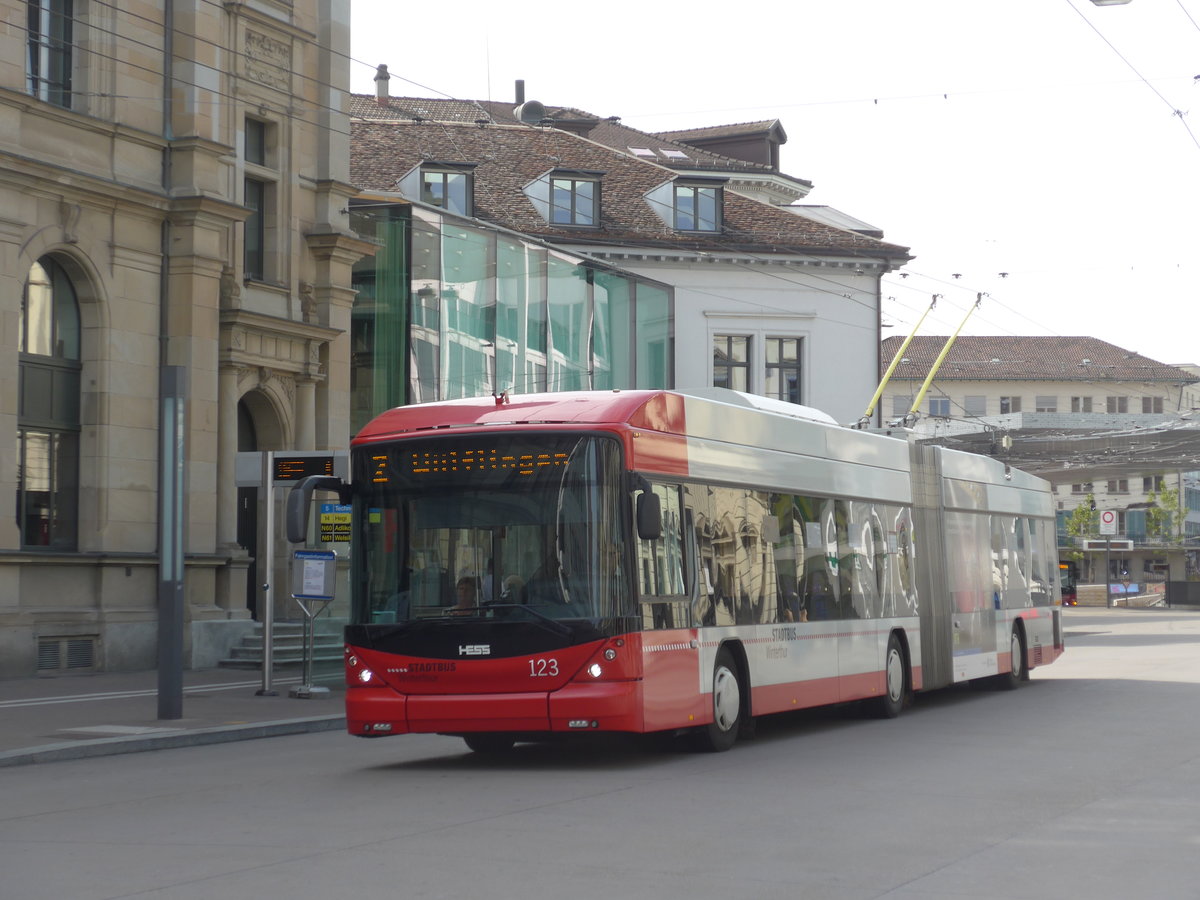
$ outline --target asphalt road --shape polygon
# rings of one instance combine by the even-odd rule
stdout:
[[[934,898],[1197,898],[1200,885],[1200,613],[1068,610],[1066,655],[1016,692],[952,689],[924,696],[894,722],[862,718],[852,709],[796,714],[762,723],[757,739],[715,756],[635,740],[559,745],[522,745],[502,763],[475,757],[456,738],[400,736],[372,741],[321,733],[0,770],[0,897],[4,900],[192,900],[220,898],[605,898]]]

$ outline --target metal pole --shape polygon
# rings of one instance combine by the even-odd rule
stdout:
[[[305,650],[303,662],[303,685],[311,689],[313,683],[312,676],[312,664],[314,651],[314,625],[315,621],[313,616],[306,614],[305,619],[306,628],[305,641]]]
[[[158,719],[182,719],[183,665],[184,497],[184,470],[186,369],[178,366],[165,366],[161,368],[160,389],[159,555],[158,614]]]
[[[1111,537],[1106,536],[1105,563],[1105,574],[1106,600],[1107,608],[1113,608],[1113,600],[1111,588]]]
[[[262,686],[256,693],[260,696],[277,696],[272,684],[273,672],[273,590],[275,526],[274,521],[274,451],[264,451],[263,456],[262,489],[265,500],[265,535],[264,548],[260,555],[263,559],[262,576],[263,603],[261,608],[262,624]]]

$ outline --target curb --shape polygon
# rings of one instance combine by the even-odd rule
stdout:
[[[346,728],[344,715],[290,719],[270,722],[205,728],[175,733],[133,737],[117,737],[63,742],[9,751],[0,752],[0,768],[77,759],[93,758],[155,750],[182,748],[289,735],[337,730]]]

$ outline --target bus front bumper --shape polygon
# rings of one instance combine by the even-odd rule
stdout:
[[[347,732],[353,735],[371,737],[408,733],[464,733],[487,732],[554,733],[588,731],[640,732],[644,730],[641,708],[641,681],[616,681],[591,683],[569,683],[558,691],[484,694],[402,694],[389,687],[355,687],[347,690],[345,703]]]

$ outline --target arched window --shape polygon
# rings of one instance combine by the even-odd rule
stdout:
[[[18,416],[18,445],[17,522],[23,547],[75,549],[77,538],[81,318],[74,289],[64,269],[47,256],[31,266],[22,299],[19,339],[20,394]]]

